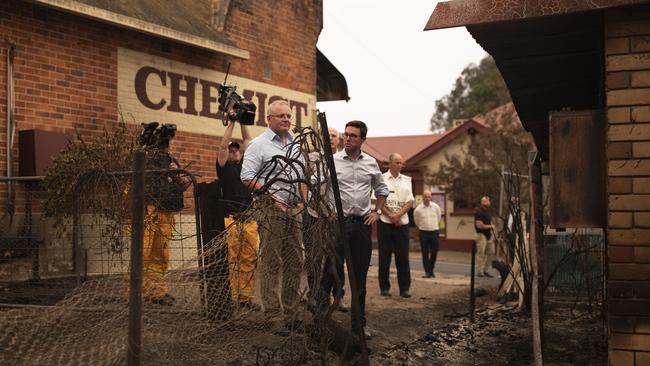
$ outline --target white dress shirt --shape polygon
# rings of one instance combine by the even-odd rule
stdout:
[[[374,190],[375,196],[387,196],[390,191],[384,182],[381,172],[375,159],[362,151],[357,160],[350,159],[345,150],[343,150],[333,155],[343,210],[344,216],[364,216],[370,213],[371,207],[371,194]]]
[[[414,211],[414,221],[419,230],[426,231],[439,231],[439,223],[441,220],[441,208],[435,202],[431,201],[428,206],[422,203],[417,206]]]
[[[396,177],[393,177],[389,170],[388,172],[383,173],[383,179],[389,189],[389,193],[386,199],[385,206],[393,212],[399,211],[407,202],[415,200],[414,199],[412,191],[411,177],[400,174]],[[409,222],[408,213],[406,213],[400,217],[400,225],[407,225]],[[382,213],[380,217],[381,221],[387,224],[393,224],[393,223],[388,216]]]

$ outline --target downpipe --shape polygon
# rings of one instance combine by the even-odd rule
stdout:
[[[10,178],[13,177],[13,152],[15,125],[15,91],[14,68],[14,63],[15,45],[12,41],[8,40],[7,57],[7,118],[6,141],[6,158],[7,172],[6,176]],[[7,187],[7,201],[6,212],[12,220],[15,212],[15,189],[14,182],[9,181]]]

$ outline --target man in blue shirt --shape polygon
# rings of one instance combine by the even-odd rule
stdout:
[[[303,172],[290,162],[277,156],[304,161],[301,156],[300,147],[293,144],[293,138],[289,132],[293,117],[288,103],[282,99],[269,104],[267,119],[268,129],[252,141],[246,151],[240,176],[243,184],[253,192],[257,191],[269,184],[263,195],[256,199],[258,223],[261,240],[261,251],[259,264],[262,304],[266,313],[277,316],[283,311],[288,318],[299,308],[300,295],[299,286],[303,260],[303,248],[301,228],[302,222],[303,201],[306,196],[306,186],[297,181],[303,179]],[[280,276],[282,280],[280,298],[277,289]],[[275,159],[275,163],[268,163]]]

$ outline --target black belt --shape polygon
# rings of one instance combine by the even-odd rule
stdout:
[[[347,222],[356,222],[360,221],[363,222],[365,218],[363,216],[349,215],[350,216],[345,216],[344,219]]]

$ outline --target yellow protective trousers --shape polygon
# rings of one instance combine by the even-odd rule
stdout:
[[[163,212],[157,211],[153,205],[147,205],[144,221],[143,260],[143,284],[142,293],[144,297],[159,297],[163,296],[169,292],[169,287],[164,278],[169,266],[170,255],[169,252],[169,241],[172,236],[175,221],[173,212]]]
[[[231,295],[234,302],[249,302],[253,299],[255,286],[254,275],[257,266],[257,262],[260,240],[259,239],[257,222],[253,220],[242,221],[236,220],[231,215],[224,218],[224,222],[227,232],[228,256],[228,263],[230,282]]]

